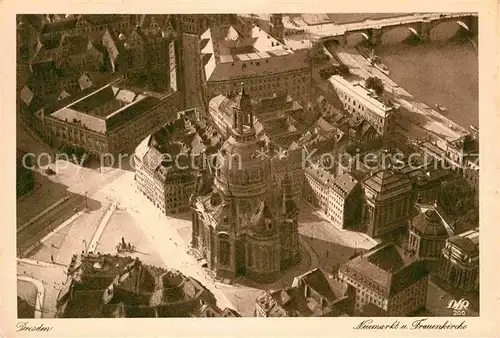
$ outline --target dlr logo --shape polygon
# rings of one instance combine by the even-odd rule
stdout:
[[[465,311],[469,306],[470,305],[469,301],[465,300],[463,298],[458,301],[454,300],[451,300],[448,304],[448,309],[453,309],[453,315],[462,315],[462,316],[466,314]]]

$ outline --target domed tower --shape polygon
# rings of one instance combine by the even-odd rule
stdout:
[[[277,278],[284,266],[288,266],[298,254],[298,234],[296,224],[296,209],[293,204],[293,194],[289,190],[285,193],[284,210],[280,198],[271,193],[271,163],[267,149],[257,138],[254,123],[252,101],[242,84],[239,94],[233,100],[233,118],[230,137],[223,145],[217,154],[215,166],[214,191],[193,201],[196,206],[193,218],[193,247],[206,257],[208,267],[214,271],[217,278],[233,280],[238,276],[244,276],[258,282],[269,282]],[[282,256],[282,249],[287,251]]]
[[[256,132],[254,127],[253,110],[250,96],[245,91],[243,83],[240,92],[234,100],[235,104],[233,108],[233,123],[230,137],[223,145],[219,151],[217,157],[215,181],[215,185],[220,192],[227,196],[229,195],[238,198],[248,198],[261,197],[265,194],[270,183],[270,160],[267,153],[256,136]]]
[[[424,212],[420,213],[411,220],[411,224],[409,230],[408,249],[414,252],[419,259],[430,261],[437,261],[448,237],[448,233],[441,219],[436,210],[432,209],[429,209]]]

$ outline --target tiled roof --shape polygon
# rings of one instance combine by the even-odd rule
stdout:
[[[298,316],[302,317],[317,316],[339,316],[343,312],[342,305],[339,309],[340,302],[345,299],[346,285],[339,281],[326,275],[325,272],[318,268],[307,272],[302,275],[295,277],[291,287],[270,291],[260,295],[255,301],[268,312],[268,316],[273,317],[282,317],[286,316],[291,317]],[[318,293],[324,300],[318,302],[316,298],[309,297],[305,297],[304,290],[306,286]]]
[[[52,59],[48,61],[36,62],[31,64],[31,69],[34,76],[36,76],[46,72],[56,72],[57,68],[55,63]]]
[[[75,18],[71,18],[69,19],[61,20],[43,24],[43,26],[41,30],[41,34],[55,33],[59,33],[66,32],[69,30],[72,30],[76,28],[77,19]]]
[[[402,290],[427,276],[428,272],[424,265],[413,256],[391,243],[383,243],[362,254],[355,257],[346,263],[341,267],[340,271],[368,287],[377,291],[387,297],[398,293]]]
[[[305,60],[305,53],[299,51],[294,53],[259,28],[255,26],[249,31],[246,27],[223,26],[222,27],[210,28],[201,35],[201,53],[203,57],[205,69],[205,76],[208,81],[214,81],[227,80],[263,74],[270,74],[308,68],[308,66]]]
[[[62,39],[61,40],[61,46],[66,46],[69,48],[69,52],[71,55],[80,54],[86,52],[89,45],[89,39],[83,36],[77,35],[64,35]]]
[[[83,20],[88,22],[92,25],[95,26],[99,26],[108,25],[116,22],[123,21],[123,15],[101,14],[87,14],[83,15],[80,15],[78,19],[79,20]]]
[[[334,184],[335,178],[333,175],[319,166],[314,165],[306,168],[306,174],[309,176],[325,185],[325,188]]]
[[[343,297],[346,291],[346,287],[341,283],[334,279],[327,276],[324,271],[319,268],[316,268],[304,274],[297,277],[296,278],[304,283],[323,297],[332,302],[339,299]]]
[[[158,104],[159,99],[142,95],[128,90],[115,87],[111,85],[107,85],[52,113],[51,116],[64,121],[81,124],[91,130],[101,133],[105,133],[116,128],[133,119]]]
[[[356,186],[359,182],[351,175],[348,173],[344,173],[335,179],[334,184],[345,196],[349,195],[350,193]]]
[[[386,169],[381,169],[366,179],[363,183],[364,187],[373,190],[377,194],[378,194],[377,198],[380,199],[389,198],[396,194],[405,193],[411,190],[411,183],[407,177],[394,171]]]

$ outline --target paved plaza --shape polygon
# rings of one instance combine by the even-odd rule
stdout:
[[[92,179],[101,184],[86,188],[88,201],[92,202],[93,207],[86,208],[77,215],[73,214],[60,221],[68,224],[46,237],[30,256],[31,263],[18,262],[18,274],[39,280],[46,286],[42,316],[49,317],[54,315],[58,290],[65,279],[64,269],[70,261],[73,254],[87,250],[94,240],[95,252],[116,254],[116,245],[123,239],[135,247],[134,251],[126,254],[141,259],[145,264],[176,269],[187,275],[199,280],[215,295],[221,308],[229,307],[238,311],[244,316],[253,316],[255,298],[264,290],[278,289],[291,285],[294,277],[318,266],[328,271],[345,262],[356,252],[368,250],[378,243],[365,234],[336,228],[308,205],[303,202],[299,218],[299,225],[301,260],[297,265],[284,272],[276,282],[265,284],[259,284],[243,278],[238,279],[232,286],[215,281],[208,270],[202,267],[189,252],[189,245],[191,238],[191,216],[189,212],[171,216],[164,215],[144,196],[135,188],[134,172],[117,169],[107,169],[100,172],[86,168],[77,169],[70,165],[58,172],[58,182],[68,187],[68,191],[80,192],[85,191],[85,181]],[[429,287],[428,306],[430,314],[443,315],[443,302],[453,296],[431,283]],[[110,212],[112,204],[117,204],[117,208]],[[75,176],[70,173],[76,169],[79,174]],[[105,220],[107,212],[109,220]],[[102,233],[97,231],[100,226]]]

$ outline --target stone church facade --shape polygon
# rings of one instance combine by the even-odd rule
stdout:
[[[191,202],[193,213],[192,238],[192,248],[206,260],[208,266],[215,274],[217,278],[233,280],[241,275],[258,282],[267,282],[277,279],[281,272],[296,263],[299,259],[298,228],[298,208],[294,201],[290,176],[288,173],[281,185],[282,189],[272,189],[271,160],[266,154],[265,145],[257,139],[253,121],[253,110],[250,97],[243,88],[235,100],[234,115],[231,135],[219,151],[213,177],[199,176]]]

